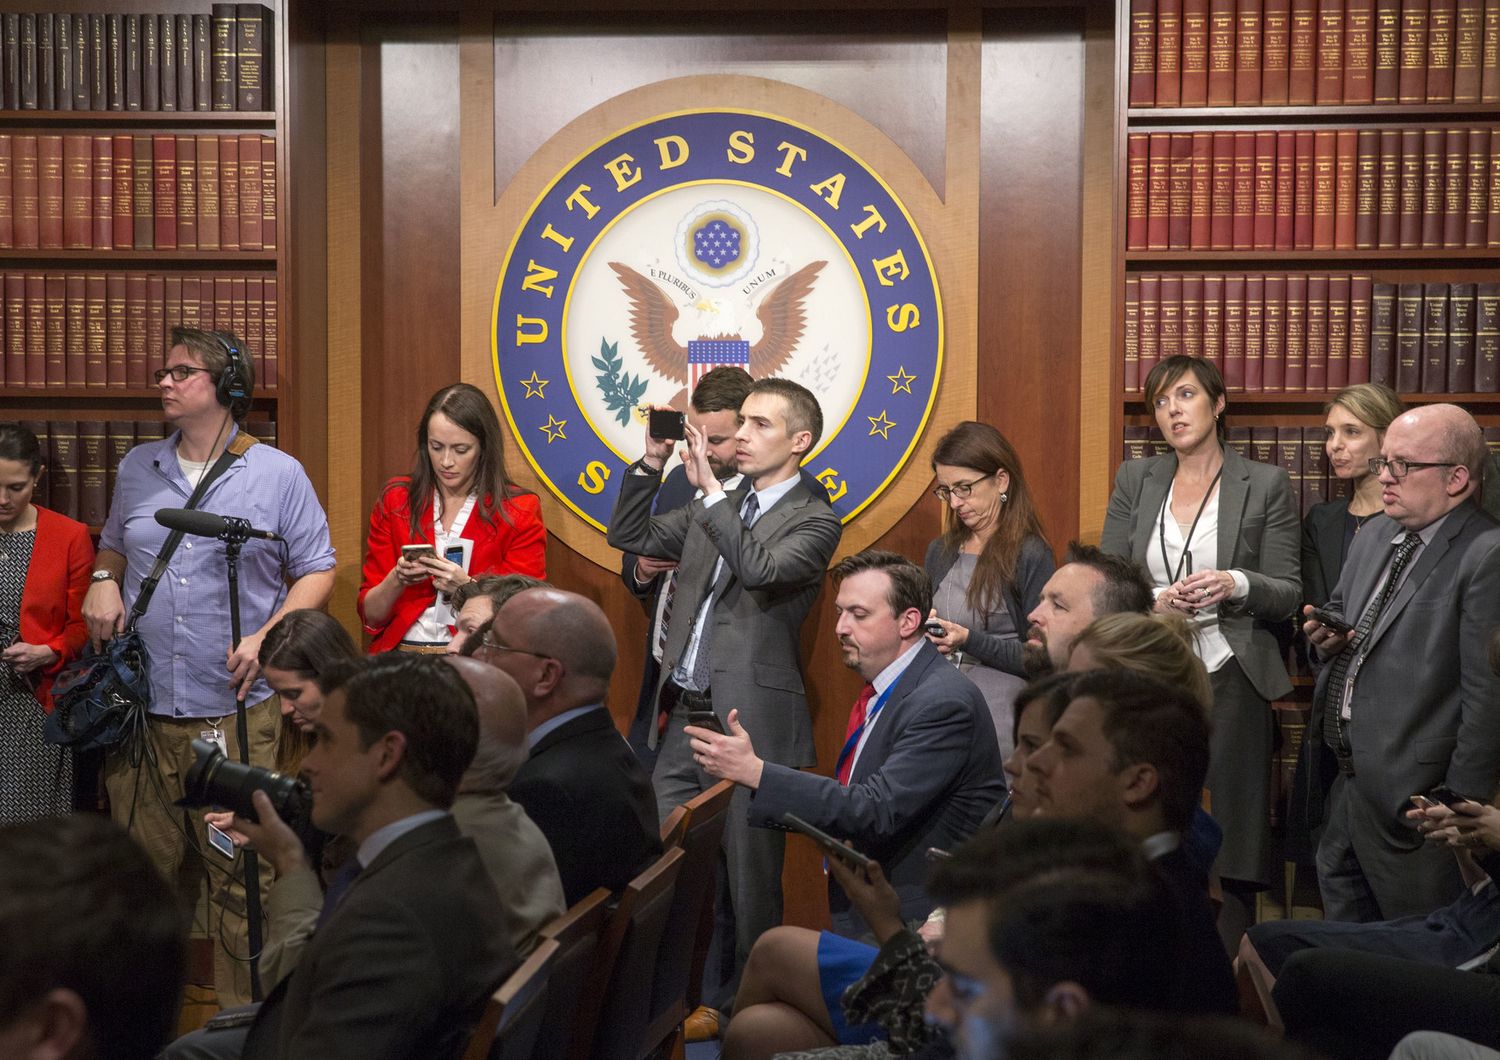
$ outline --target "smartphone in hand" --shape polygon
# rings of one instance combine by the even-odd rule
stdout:
[[[781,816],[781,823],[792,830],[808,836],[827,854],[838,858],[854,868],[864,869],[873,863],[873,859],[845,845],[829,834],[817,828],[789,811]]]
[[[1355,628],[1341,617],[1324,608],[1314,606],[1306,616],[1317,621],[1326,628],[1339,635],[1349,635]]]
[[[708,729],[721,735],[727,735],[718,715],[712,710],[689,710],[688,715],[688,723],[693,726]]]

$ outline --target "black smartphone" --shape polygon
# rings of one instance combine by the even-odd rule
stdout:
[[[1306,615],[1337,634],[1346,635],[1353,631],[1354,627],[1341,617],[1323,608],[1315,606]]]
[[[721,735],[727,735],[719,718],[713,710],[689,710],[688,715],[688,723],[694,726],[711,730]]]
[[[946,629],[940,622],[934,620],[924,623],[924,630],[927,635],[938,637],[942,637],[946,635]]]
[[[809,837],[827,853],[840,859],[855,868],[865,869],[872,863],[873,859],[845,845],[827,833],[817,828],[789,811],[781,816],[781,823],[792,830],[799,832]]]
[[[685,413],[669,408],[652,408],[649,412],[648,420],[649,432],[653,438],[664,440],[683,440],[685,436]]]
[[[1459,803],[1468,802],[1482,803],[1482,801],[1457,792],[1444,784],[1431,789],[1425,796],[1429,800],[1440,803],[1452,809]]]

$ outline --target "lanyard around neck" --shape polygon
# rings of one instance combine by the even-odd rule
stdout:
[[[1183,568],[1190,556],[1190,544],[1200,520],[1223,474],[1222,463],[1205,493],[1183,542],[1183,549],[1175,568],[1171,563],[1168,557],[1165,539],[1165,524],[1168,504],[1173,492],[1171,488],[1164,496],[1158,518],[1159,544],[1164,568],[1169,574],[1168,585],[1175,584],[1184,573]]]
[[[835,777],[845,761],[855,751],[865,731],[872,723],[889,698],[899,680],[899,675],[875,700],[867,709],[866,717],[854,733],[850,734],[836,761]]]

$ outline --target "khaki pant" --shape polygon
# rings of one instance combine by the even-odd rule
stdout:
[[[174,806],[184,793],[184,781],[194,759],[190,744],[214,725],[215,719],[150,716],[147,732],[148,750],[139,768],[132,768],[126,755],[110,753],[105,764],[105,781],[114,821],[125,826],[168,880],[178,885],[185,908],[194,912],[194,934],[213,939],[215,988],[220,1006],[242,1005],[251,1001],[249,951],[242,855],[231,861],[206,845],[203,810]],[[246,710],[250,764],[270,768],[274,763],[274,751],[281,723],[279,697],[274,695]],[[234,714],[216,721],[225,736],[228,759],[238,762],[239,753]],[[259,867],[263,907],[271,875],[270,866],[262,859]]]

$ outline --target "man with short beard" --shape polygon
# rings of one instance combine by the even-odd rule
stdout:
[[[1154,602],[1153,589],[1136,563],[1075,541],[1070,543],[1065,560],[1043,587],[1039,605],[1028,616],[1029,625],[1023,650],[1023,665],[1030,678],[1065,670],[1074,639],[1097,618],[1121,612],[1150,613]]]

